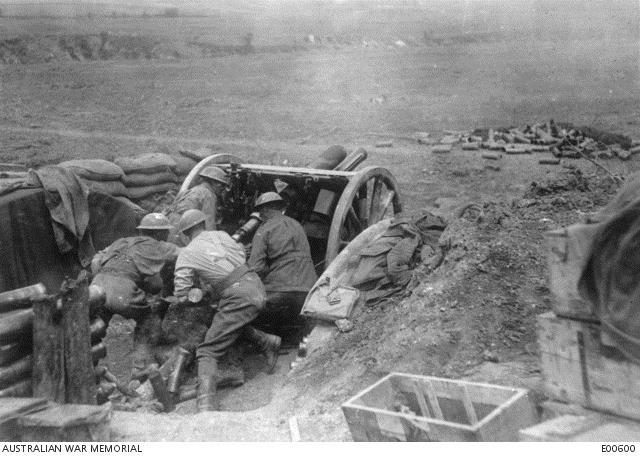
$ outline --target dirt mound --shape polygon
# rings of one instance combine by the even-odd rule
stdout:
[[[529,198],[518,198],[512,201],[494,201],[471,207],[462,213],[452,214],[450,223],[440,239],[444,257],[438,268],[424,265],[415,272],[414,285],[405,298],[370,307],[360,307],[354,317],[355,329],[348,333],[341,333],[325,348],[301,366],[294,382],[302,391],[320,388],[326,400],[344,400],[381,376],[394,371],[454,378],[467,377],[485,369],[486,364],[515,362],[526,375],[507,379],[511,385],[522,384],[538,372],[535,321],[537,315],[550,309],[551,296],[546,284],[546,248],[543,237],[544,231],[576,222],[581,215],[602,205],[617,190],[605,177],[580,175],[567,171],[580,185],[555,185],[553,194],[528,194]],[[566,204],[553,203],[560,197]]]
[[[98,60],[131,59],[166,59],[182,57],[181,51],[165,43],[146,36],[128,35],[116,35],[104,32],[97,34],[82,34],[38,36],[26,35],[0,41],[0,63],[6,64],[27,63],[34,63],[70,60],[75,61]]]

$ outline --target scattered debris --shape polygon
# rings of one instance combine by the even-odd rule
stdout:
[[[482,354],[482,359],[485,361],[496,363],[500,362],[498,355],[494,352],[487,349]]]
[[[438,144],[440,145],[435,145],[431,147],[431,152],[435,154],[445,154],[451,152],[452,148],[451,144]]]
[[[492,160],[498,160],[502,158],[502,155],[498,153],[484,152],[481,155],[482,158]]]
[[[335,321],[335,323],[338,328],[340,332],[349,332],[353,330],[354,326],[353,322],[348,319],[340,319]]]

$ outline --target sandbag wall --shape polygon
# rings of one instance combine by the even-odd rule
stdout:
[[[164,194],[170,191],[177,191],[180,183],[198,162],[186,154],[176,155],[171,155],[164,153],[149,153],[131,157],[118,157],[112,162],[100,159],[93,159],[71,160],[58,164],[75,172],[91,190],[134,201],[139,201],[156,194]],[[140,209],[137,205],[135,209]]]
[[[32,395],[33,341],[33,328],[34,312],[32,306],[34,300],[43,299],[48,295],[44,284],[38,284],[0,293],[0,397],[27,397]],[[91,351],[94,364],[106,356],[106,348],[102,341],[106,334],[106,323],[100,318],[95,315],[97,308],[103,304],[104,298],[104,292],[98,287],[91,286],[89,290],[89,299],[92,317],[90,329],[91,335]]]
[[[74,172],[91,190],[111,195],[116,197],[120,196],[129,197],[128,192],[122,181],[124,174],[122,169],[117,165],[111,162],[100,159],[81,159],[62,162],[58,166],[66,168]]]

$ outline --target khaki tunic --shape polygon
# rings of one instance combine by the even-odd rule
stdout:
[[[309,244],[303,228],[296,220],[284,215],[278,215],[266,221],[259,227],[253,239],[251,252],[248,264],[261,278],[267,292],[308,292],[315,283],[317,278],[311,256]]]

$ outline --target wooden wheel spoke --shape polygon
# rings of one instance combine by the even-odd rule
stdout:
[[[374,224],[380,221],[391,209],[393,213],[401,212],[401,207],[395,178],[384,168],[370,166],[359,171],[356,175],[351,177],[348,184],[344,189],[336,206],[327,240],[326,264],[327,268],[342,249],[360,234]]]
[[[350,207],[348,212],[347,215],[350,221],[354,224],[354,228],[359,232],[363,231],[363,227],[362,223],[358,217],[353,207]]]
[[[376,223],[373,220],[377,221],[378,217],[377,211],[379,208],[382,189],[382,179],[376,176],[374,179],[371,195],[369,210],[369,220],[370,224]]]
[[[383,219],[392,203],[395,196],[395,192],[391,189],[382,201],[381,206],[377,212],[377,220],[371,220],[371,224],[376,223]]]

